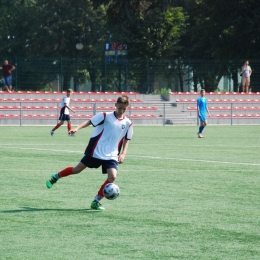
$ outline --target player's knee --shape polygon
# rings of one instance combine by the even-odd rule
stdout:
[[[116,172],[109,172],[108,170],[108,181],[110,182],[114,182],[116,180],[116,176],[117,176]]]
[[[112,176],[113,177],[109,176],[108,175],[108,180],[111,184],[112,183],[116,180],[116,177]]]

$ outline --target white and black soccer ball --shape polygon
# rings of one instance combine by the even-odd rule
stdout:
[[[117,198],[119,196],[120,190],[118,186],[116,184],[112,183],[108,183],[108,185],[107,183],[103,190],[103,193],[106,199],[107,198],[109,200],[113,200]]]

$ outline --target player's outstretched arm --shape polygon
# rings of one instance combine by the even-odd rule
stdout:
[[[84,122],[77,127],[69,131],[70,134],[74,134],[79,130],[88,126],[92,123],[90,122],[92,121],[88,120]]]

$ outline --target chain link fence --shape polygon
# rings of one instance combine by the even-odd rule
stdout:
[[[48,91],[62,91],[71,88],[75,91],[137,91],[144,94],[156,93],[163,94],[169,91],[199,91],[202,87],[209,91],[241,91],[241,81],[240,72],[245,60],[234,60],[230,61],[224,60],[219,61],[179,59],[172,60],[124,59],[114,59],[109,61],[104,59],[88,59],[76,57],[72,59],[61,57],[44,58],[36,57],[1,57],[3,60],[8,59],[9,63],[17,67],[13,72],[13,86],[15,90]],[[253,71],[250,88],[254,92],[260,91],[260,60],[251,60],[250,65]]]

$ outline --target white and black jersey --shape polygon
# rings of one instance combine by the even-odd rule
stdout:
[[[133,133],[133,129],[131,121],[126,117],[119,119],[116,117],[115,112],[107,112],[99,113],[90,119],[91,123],[95,128],[90,138],[89,143],[85,151],[85,154],[90,156],[96,158],[104,160],[118,160],[118,156],[122,147],[124,139],[131,140]]]
[[[64,96],[66,97],[63,97],[61,105],[61,114],[68,115],[69,115],[69,110],[65,105],[69,106],[70,101],[70,97]]]

